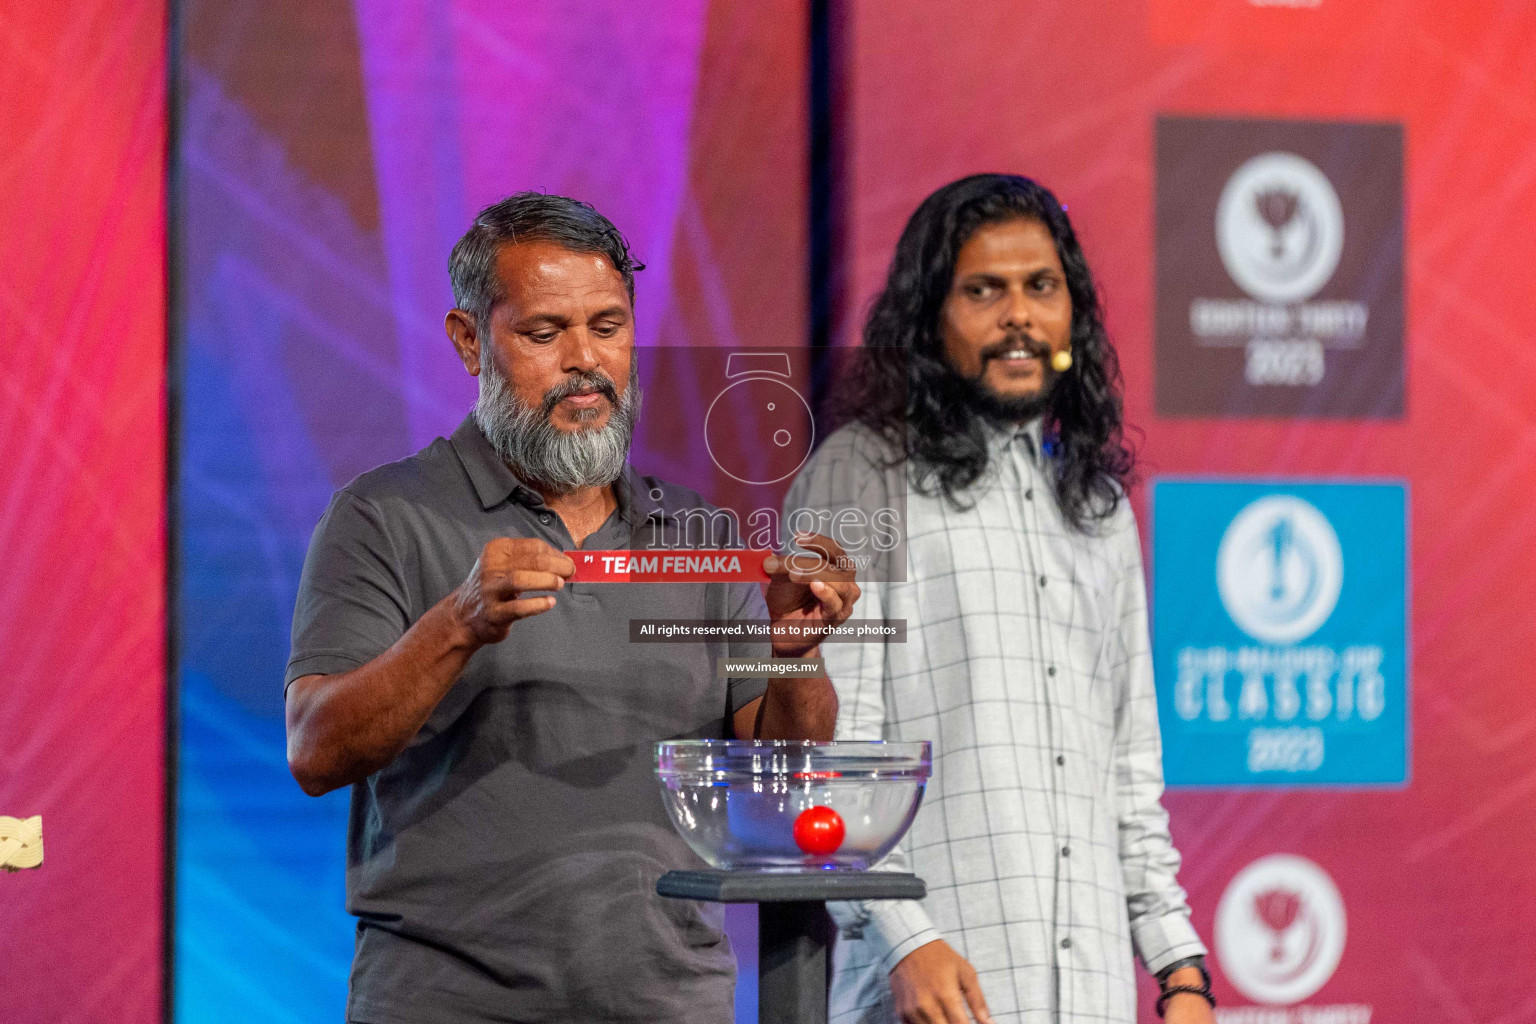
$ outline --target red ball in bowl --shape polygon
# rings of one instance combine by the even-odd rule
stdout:
[[[841,846],[845,837],[845,825],[841,816],[832,808],[825,806],[812,806],[798,815],[793,826],[793,838],[798,848],[806,854],[814,856],[825,856],[835,853]]]

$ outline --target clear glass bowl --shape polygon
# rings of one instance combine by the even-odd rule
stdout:
[[[931,744],[919,742],[678,740],[658,743],[656,770],[667,810],[675,827],[696,853],[714,868],[759,870],[868,869],[889,853],[912,824],[931,770]]]

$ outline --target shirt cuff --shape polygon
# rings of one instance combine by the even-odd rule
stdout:
[[[890,973],[905,957],[918,948],[942,937],[917,900],[878,900],[870,901],[828,903],[828,909],[835,922],[843,929],[862,933],[862,940],[870,945],[874,960],[879,964],[883,976]]]
[[[1208,955],[1208,951],[1191,924],[1186,912],[1176,912],[1161,918],[1134,922],[1132,928],[1135,945],[1148,971],[1155,975],[1168,965],[1187,957]]]

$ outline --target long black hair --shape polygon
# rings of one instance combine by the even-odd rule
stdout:
[[[1065,274],[1072,305],[1072,367],[1055,379],[1044,414],[1045,439],[1059,504],[1067,520],[1082,531],[1113,513],[1132,482],[1136,455],[1124,439],[1119,362],[1104,329],[1096,287],[1065,210],[1050,191],[1028,177],[981,173],[944,186],[926,199],[909,220],[898,242],[885,287],[869,311],[857,370],[840,386],[835,405],[841,421],[859,421],[883,437],[912,466],[914,486],[963,506],[962,493],[987,471],[988,453],[983,414],[972,383],[962,378],[945,360],[938,322],[961,248],[981,226],[1025,218],[1040,221],[1050,232]]]

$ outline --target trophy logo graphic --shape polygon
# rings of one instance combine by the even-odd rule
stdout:
[[[1300,197],[1297,193],[1281,188],[1275,188],[1257,194],[1254,198],[1255,205],[1260,215],[1273,232],[1272,257],[1277,261],[1283,259],[1285,252],[1285,228],[1294,220],[1299,208]]]
[[[1333,976],[1342,956],[1346,935],[1346,921],[1342,899],[1328,874],[1314,862],[1295,855],[1271,855],[1253,862],[1235,876],[1221,898],[1216,912],[1215,935],[1220,966],[1227,977],[1248,999],[1278,1006],[1298,1002],[1314,994]]]
[[[1278,963],[1284,959],[1285,954],[1284,935],[1293,926],[1302,907],[1301,895],[1287,889],[1277,888],[1259,893],[1254,899],[1255,910],[1260,920],[1272,931],[1274,936],[1271,952],[1271,960]]]
[[[1339,264],[1344,242],[1344,221],[1339,197],[1328,178],[1312,163],[1294,153],[1268,152],[1247,160],[1230,176],[1218,203],[1215,223],[1219,257],[1234,282],[1257,301],[1273,303],[1294,303],[1309,299],[1329,281]]]
[[[1235,516],[1222,537],[1217,554],[1217,581],[1220,600],[1235,624],[1255,639],[1272,644],[1293,644],[1313,634],[1329,617],[1338,603],[1343,581],[1343,559],[1338,537],[1324,515],[1307,501],[1288,495],[1269,495],[1249,504]]]

